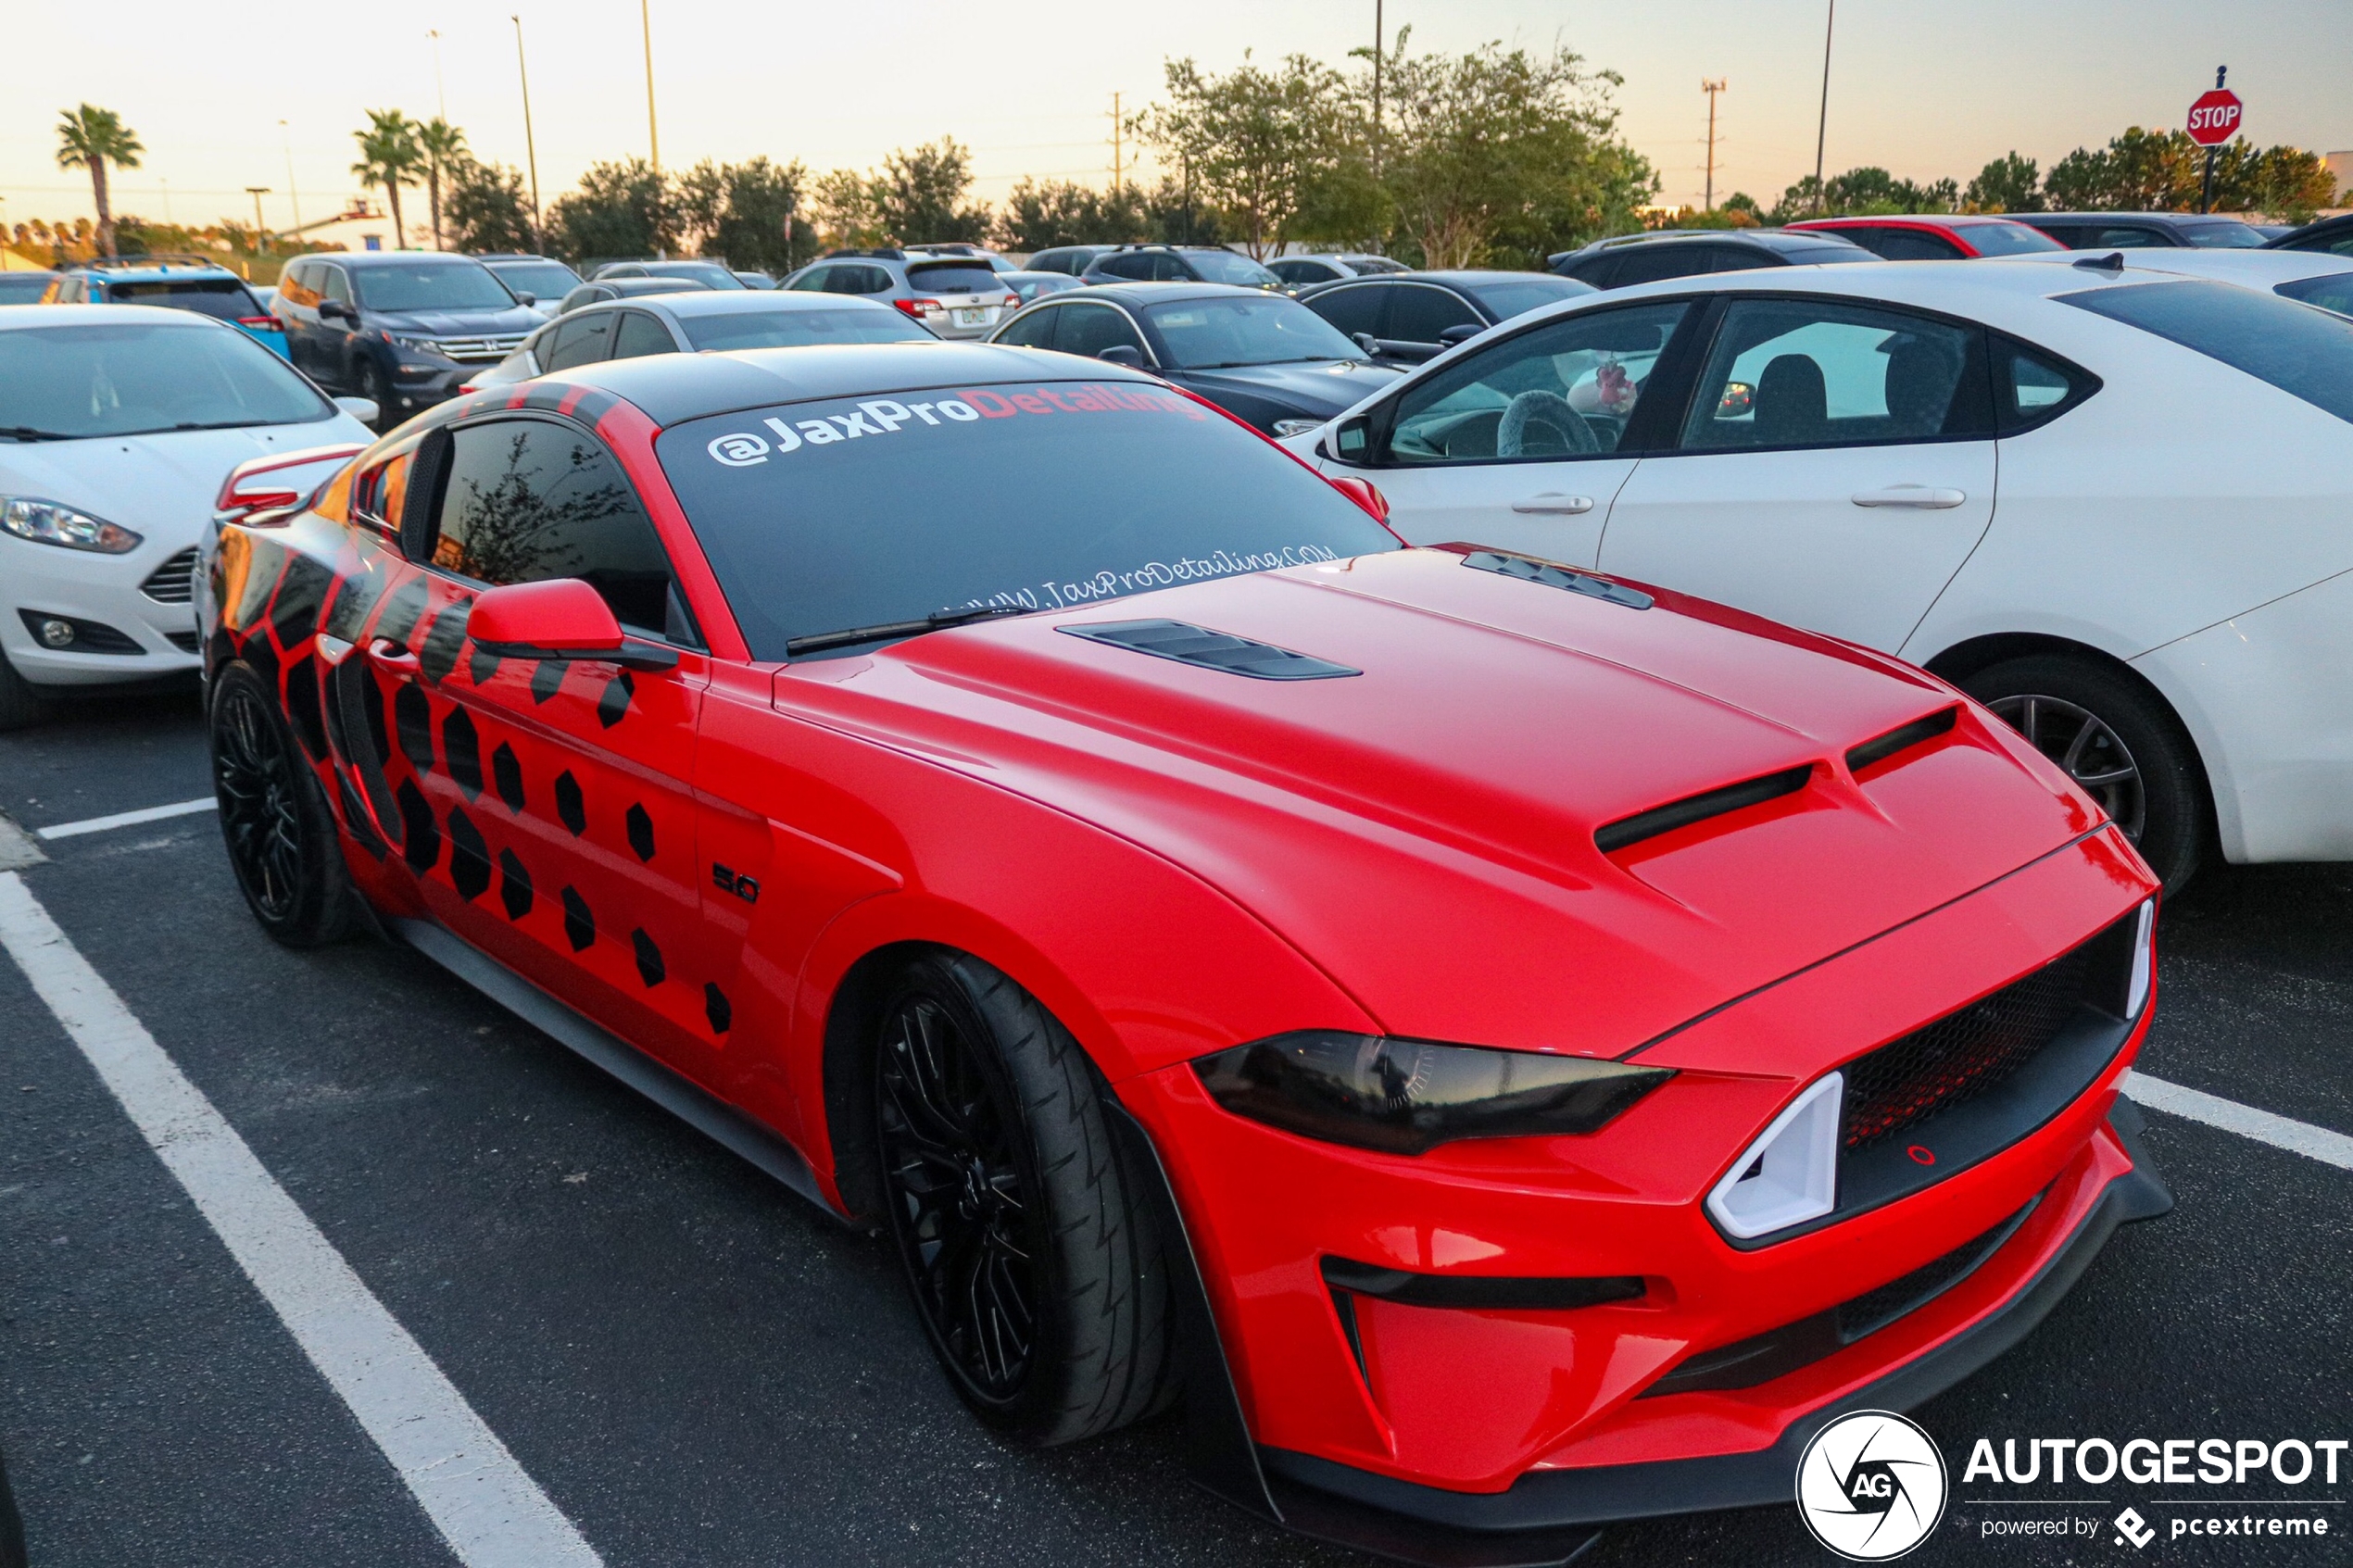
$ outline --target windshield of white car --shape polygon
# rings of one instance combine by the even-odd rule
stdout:
[[[2261,248],[2267,237],[2251,226],[2234,220],[2220,220],[2205,222],[2182,224],[2177,231],[2190,246],[2199,248]]]
[[[542,303],[552,303],[580,284],[581,280],[566,267],[555,262],[488,263],[488,269],[511,289],[531,293]]]
[[[2349,317],[2353,317],[2353,272],[2339,272],[2277,284],[2273,293]]]
[[[993,606],[1063,609],[1166,586],[1400,548],[1397,539],[1313,471],[1236,421],[1162,385],[1131,381],[1052,381],[789,404],[683,421],[658,437],[657,453],[757,659],[786,659],[791,641],[852,628],[919,621],[940,611]]]
[[[847,307],[829,309],[784,309],[683,316],[679,322],[695,349],[713,351],[829,344],[935,341],[936,335],[893,308],[883,307]]]
[[[1982,256],[2000,256],[2062,251],[2068,248],[2047,235],[2022,223],[2009,222],[1988,222],[1959,226],[1956,232]]]
[[[1144,313],[1165,343],[1173,368],[1201,370],[1310,361],[1365,360],[1365,352],[1317,314],[1285,295],[1196,298],[1150,307]]]
[[[1271,287],[1278,285],[1280,281],[1266,268],[1237,253],[1222,249],[1182,251],[1183,257],[1204,281],[1252,287]]]
[[[419,261],[350,268],[359,306],[373,311],[392,313],[439,310],[492,310],[515,308],[517,302],[509,289],[484,267],[472,261]]]
[[[2057,296],[2062,303],[2141,329],[2240,370],[2349,422],[2353,422],[2353,320],[2268,294],[2217,282],[2186,281],[2108,287]]]
[[[0,331],[0,427],[23,427],[57,438],[88,438],[321,420],[332,417],[335,410],[280,358],[240,331],[192,321],[51,326]]]

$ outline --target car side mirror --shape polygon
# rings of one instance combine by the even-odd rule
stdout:
[[[467,623],[468,634],[479,648],[497,657],[566,662],[583,659],[609,660],[635,670],[663,671],[677,665],[678,653],[668,646],[626,636],[603,596],[585,581],[572,577],[488,588],[473,601]]]
[[[537,302],[537,296],[534,293],[527,291],[513,291],[515,297],[520,305],[526,307],[535,306]]]
[[[1103,362],[1141,369],[1143,363],[1142,354],[1131,345],[1113,345],[1099,351],[1095,358]]]
[[[364,424],[374,426],[383,412],[375,400],[356,396],[338,396],[332,399],[339,409]]]
[[[1358,332],[1352,334],[1352,340],[1367,357],[1379,358],[1382,353],[1381,343],[1370,332]]]
[[[1441,348],[1451,348],[1478,335],[1486,329],[1480,323],[1463,323],[1444,330],[1440,333],[1437,341]]]
[[[1340,421],[1331,429],[1327,438],[1327,455],[1339,460],[1354,463],[1369,461],[1372,446],[1370,416],[1359,415]]]
[[[357,316],[352,307],[344,302],[331,299],[322,301],[317,309],[321,320],[357,320]]]

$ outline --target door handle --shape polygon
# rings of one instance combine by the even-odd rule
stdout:
[[[1961,490],[1913,484],[1902,484],[1871,491],[1856,492],[1851,498],[1854,505],[1866,508],[1903,508],[1927,509],[1947,509],[1961,506],[1968,498]]]
[[[419,658],[402,645],[384,638],[375,638],[369,643],[367,651],[370,661],[389,673],[404,676],[415,675],[420,672]]]
[[[1511,504],[1511,509],[1517,514],[1582,514],[1592,509],[1594,502],[1591,496],[1564,495],[1560,493],[1542,493]]]

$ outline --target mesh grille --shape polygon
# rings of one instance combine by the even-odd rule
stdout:
[[[192,601],[192,580],[197,558],[196,549],[190,547],[174,554],[163,563],[143,583],[141,591],[151,599],[163,604],[184,605]]]
[[[1946,1108],[1998,1086],[2057,1035],[2083,1002],[2094,955],[2088,944],[1998,991],[1850,1063],[1846,1070],[1844,1147],[1849,1152],[1883,1140]]]

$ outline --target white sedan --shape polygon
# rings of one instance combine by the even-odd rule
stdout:
[[[1557,307],[1493,328],[1322,428],[1285,443],[1329,474],[1373,480],[1411,542],[1471,541],[1686,592],[1904,657],[1955,683],[2017,725],[2103,804],[2174,887],[2212,847],[2232,862],[2353,859],[2353,321],[2275,294],[2094,255],[2058,261],[1883,263],[1673,280]]]
[[[2174,248],[2143,248],[2130,253],[2130,266],[2138,270],[2208,279],[2262,289],[2353,317],[2353,256],[2321,251]],[[2080,261],[2082,253],[2047,252],[1996,259],[2004,265]]]
[[[198,547],[232,469],[257,458],[290,458],[269,476],[271,483],[305,493],[371,440],[374,406],[359,399],[330,400],[280,358],[232,326],[191,312],[132,306],[46,306],[0,312],[0,730],[33,721],[57,697],[198,670],[201,659],[191,598]]]

